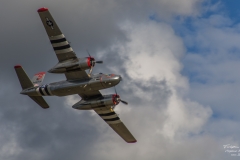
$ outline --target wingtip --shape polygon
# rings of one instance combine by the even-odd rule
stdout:
[[[130,141],[127,143],[136,143],[138,141],[136,140],[134,141]]]
[[[48,8],[44,7],[40,8],[39,7],[38,12],[40,12],[48,11]]]
[[[20,65],[16,65],[14,66],[15,70],[17,68],[22,68],[22,66]]]

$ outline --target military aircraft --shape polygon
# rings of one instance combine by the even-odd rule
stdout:
[[[103,74],[101,73],[94,75],[91,74],[92,70],[96,63],[102,63],[102,61],[95,61],[95,59],[89,55],[89,57],[83,58],[77,58],[75,53],[56,23],[50,13],[48,8],[39,8],[38,12],[51,43],[59,62],[51,69],[47,72],[54,73],[60,73],[65,74],[66,80],[61,81],[43,85],[41,85],[46,72],[41,72],[35,75],[31,81],[20,64],[14,67],[23,90],[20,93],[24,95],[27,95],[39,105],[45,109],[49,108],[48,104],[45,101],[42,96],[65,96],[69,95],[78,94],[81,98],[81,100],[72,106],[74,109],[83,110],[94,110],[112,129],[128,143],[133,143],[137,142],[136,140],[123,123],[113,109],[117,105],[121,102],[125,104],[129,104],[121,99],[120,98],[115,89],[116,94],[106,95],[102,95],[99,90],[109,88],[114,86],[118,84],[122,79],[120,75],[112,74]],[[85,70],[89,69],[88,75]]]

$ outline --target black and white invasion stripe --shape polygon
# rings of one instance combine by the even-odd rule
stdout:
[[[37,91],[39,95],[44,96],[51,96],[52,95],[51,91],[48,86],[49,85],[44,85],[39,87],[35,90]]]
[[[71,47],[63,34],[61,34],[61,35],[49,37],[54,50],[56,54],[60,54],[70,52],[74,50]]]
[[[110,110],[106,110],[102,111],[103,110],[99,111],[101,110],[95,110],[104,121],[109,124],[116,124],[121,122],[120,119],[115,112]]]

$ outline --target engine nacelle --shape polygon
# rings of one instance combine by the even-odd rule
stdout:
[[[60,62],[47,72],[52,73],[65,73],[70,71],[79,70],[86,70],[92,68],[90,67],[94,67],[95,63],[95,59],[92,57],[85,57],[87,58],[82,58],[70,60],[62,62]]]
[[[88,100],[82,100],[72,106],[74,109],[85,110],[89,110],[100,107],[107,106],[114,106],[119,104],[119,101],[116,99],[119,98],[119,95],[115,94],[111,95],[105,95],[102,97],[96,99]]]

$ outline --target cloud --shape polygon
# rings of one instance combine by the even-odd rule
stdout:
[[[181,40],[174,33],[170,26],[164,24],[158,23],[151,23],[147,25],[133,26],[134,31],[130,31],[131,42],[127,46],[128,50],[126,52],[129,56],[130,63],[127,63],[126,71],[131,78],[135,81],[139,81],[143,84],[150,83],[147,85],[151,86],[151,82],[148,80],[153,79],[156,81],[161,81],[165,80],[167,86],[171,93],[169,97],[166,111],[167,119],[163,129],[164,135],[173,138],[176,132],[180,130],[185,130],[186,133],[196,131],[204,124],[211,114],[211,110],[209,108],[205,108],[199,104],[195,102],[191,102],[190,100],[185,100],[183,96],[184,92],[188,92],[188,83],[187,79],[180,74],[182,67],[181,63],[179,61],[181,57],[184,53],[184,48]],[[140,97],[144,97],[149,94],[151,95],[151,90],[147,93],[141,94]],[[191,119],[192,123],[187,125],[185,124]],[[154,95],[150,96],[153,97]]]
[[[186,56],[184,62],[185,66],[184,70],[188,72],[191,76],[191,96],[205,104],[210,105],[215,111],[218,115],[220,113],[222,116],[231,114],[237,118],[238,107],[237,106],[239,101],[236,95],[238,91],[238,86],[240,77],[236,69],[240,66],[238,53],[240,50],[238,43],[240,41],[239,28],[239,24],[234,22],[229,18],[223,15],[219,14],[215,14],[203,19],[198,20],[194,20],[192,24],[196,26],[196,30],[192,33],[188,34],[191,38],[188,37],[186,43],[189,48],[194,44],[199,44],[194,47],[193,52],[189,52]],[[188,43],[190,39],[194,42]],[[235,112],[231,111],[235,110]]]
[[[238,63],[235,59],[238,52],[231,52],[231,57],[223,52],[231,50],[238,51],[237,41],[239,28],[227,16],[215,15],[205,19],[197,16],[202,14],[202,0],[191,0],[177,1],[173,0],[129,1],[92,0],[48,1],[37,1],[21,0],[12,5],[11,1],[3,1],[0,7],[0,19],[4,20],[5,26],[0,28],[3,41],[1,50],[3,54],[0,60],[0,65],[2,69],[0,99],[2,105],[0,111],[1,144],[0,151],[2,159],[84,159],[209,159],[227,159],[230,155],[224,155],[223,144],[236,143],[238,132],[231,134],[238,123],[233,120],[213,121],[216,111],[227,113],[225,109],[227,104],[232,104],[227,99],[237,95],[237,83],[229,88],[228,86],[221,88],[210,85],[193,84],[192,72],[196,73],[196,81],[205,80],[213,82],[218,81],[238,81],[237,71]],[[30,77],[38,71],[47,70],[56,64],[57,60],[52,49],[36,11],[41,6],[48,7],[78,56],[83,57],[87,56],[86,47],[94,57],[104,60],[104,64],[96,66],[94,73],[100,72],[107,73],[120,73],[123,77],[123,81],[116,87],[122,99],[128,101],[130,105],[126,106],[121,104],[115,108],[121,119],[138,140],[137,144],[127,144],[97,115],[93,112],[75,110],[70,107],[79,100],[79,96],[57,97],[45,97],[51,109],[43,110],[27,97],[19,95],[20,89],[19,83],[13,69],[14,64],[21,63]],[[196,30],[192,31],[181,23],[178,27],[188,31],[181,38],[175,31],[172,24],[177,21],[174,17],[191,17],[194,21],[193,26]],[[45,83],[64,80],[65,76],[61,75],[46,74]],[[229,109],[229,115],[235,114],[235,120],[239,111],[234,109],[238,102],[235,97],[233,105]],[[189,47],[201,51],[201,55],[185,53],[189,51]],[[207,8],[213,12],[218,10],[221,3]],[[228,126],[228,133],[213,127]],[[157,15],[159,22],[154,22],[148,18],[152,15]],[[190,74],[183,76],[182,71],[188,67]],[[227,88],[231,94],[224,99],[224,92]],[[113,89],[102,91],[103,94],[114,93]],[[218,111],[216,101],[223,106]]]
[[[132,146],[126,146],[126,144],[118,141],[120,138],[116,136],[112,130],[104,125],[98,124],[104,122],[99,122],[97,118],[97,126],[101,126],[103,131],[105,128],[107,132],[99,137],[99,143],[93,148],[98,151],[94,154],[95,157],[102,157],[102,159],[110,159],[114,156],[117,159],[131,159],[135,158],[140,159],[158,159],[165,156],[170,156],[166,153],[170,149],[170,143],[177,149],[181,149],[174,142],[182,144],[191,142],[189,134],[197,135],[203,131],[203,127],[212,113],[211,109],[198,103],[184,97],[189,88],[187,78],[180,74],[182,67],[180,60],[183,55],[185,50],[182,41],[174,32],[170,26],[163,23],[157,23],[152,21],[147,24],[136,24],[129,22],[125,23],[122,27],[128,36],[128,42],[125,46],[120,43],[113,46],[112,49],[118,51],[118,55],[124,59],[123,67],[127,75],[121,85],[123,89],[120,94],[123,93],[124,98],[129,102],[130,106],[119,105],[116,110],[122,120],[133,134],[137,138],[138,142]],[[138,102],[130,103],[136,101],[137,98]]]
[[[191,49],[186,55],[183,63],[185,67],[184,68],[185,74],[189,75],[190,81],[190,87],[189,96],[193,99],[204,105],[210,106],[213,112],[213,116],[208,122],[206,127],[207,133],[214,135],[220,139],[225,139],[229,138],[228,141],[239,144],[239,130],[235,127],[239,122],[239,100],[238,96],[239,90],[239,74],[237,68],[239,68],[239,53],[240,49],[238,44],[240,35],[239,34],[239,23],[235,21],[223,13],[215,12],[203,18],[192,19],[191,24],[195,29],[183,34],[190,36],[184,39],[186,46]],[[225,141],[225,143],[231,143],[226,141]]]

